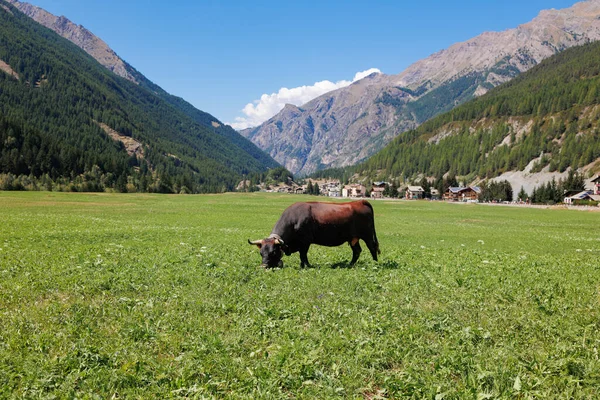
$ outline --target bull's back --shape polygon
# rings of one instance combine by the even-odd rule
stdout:
[[[326,218],[330,216],[340,216],[343,218],[356,214],[360,215],[363,214],[372,214],[372,207],[369,202],[365,200],[343,203],[315,202],[304,203],[310,206],[313,215],[317,216],[322,216]]]
[[[311,208],[312,218],[315,224],[314,234],[314,243],[329,246],[336,246],[351,241],[356,238],[361,238],[366,235],[372,229],[373,221],[373,213],[369,203],[365,201],[347,203],[312,203]]]

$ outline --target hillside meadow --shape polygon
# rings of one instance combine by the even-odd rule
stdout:
[[[374,201],[376,227],[382,251],[379,263],[372,261],[365,246],[358,264],[349,268],[350,247],[311,247],[309,258],[314,268],[300,269],[298,253],[284,258],[285,268],[271,271],[261,270],[258,250],[245,241],[267,236],[282,211],[294,201],[308,201],[313,197],[269,194],[177,195],[56,193],[50,192],[0,192],[0,398],[363,398],[427,398],[431,399],[542,398],[597,399],[600,385],[600,213],[424,202]]]

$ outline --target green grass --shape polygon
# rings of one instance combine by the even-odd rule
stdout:
[[[371,261],[366,247],[356,267],[347,267],[352,252],[347,245],[334,248],[312,246],[308,257],[315,268],[300,270],[298,254],[284,258],[285,268],[273,271],[261,270],[259,252],[245,240],[266,237],[284,208],[295,201],[310,200],[307,196],[251,194],[188,196],[0,192],[0,398],[410,398],[448,399],[523,398],[597,398],[600,386],[600,213],[416,202],[373,202],[382,254],[379,264]]]

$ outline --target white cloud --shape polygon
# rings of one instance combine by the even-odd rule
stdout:
[[[291,104],[299,106],[325,93],[344,87],[373,73],[382,73],[378,68],[372,68],[365,71],[357,72],[352,81],[342,80],[335,83],[327,80],[317,82],[310,86],[302,86],[290,89],[283,87],[277,93],[267,94],[263,94],[260,99],[256,100],[248,104],[241,110],[244,116],[235,118],[235,122],[229,124],[235,129],[239,130],[260,125],[262,123],[275,115],[282,110],[285,104]]]

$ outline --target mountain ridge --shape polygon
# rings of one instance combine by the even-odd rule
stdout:
[[[6,0],[26,15],[42,25],[54,31],[63,37],[77,45],[93,57],[104,66],[116,74],[135,83],[139,83],[133,74],[129,70],[126,62],[119,57],[105,42],[81,25],[77,25],[64,16],[56,16],[40,7],[24,2],[17,0]]]

